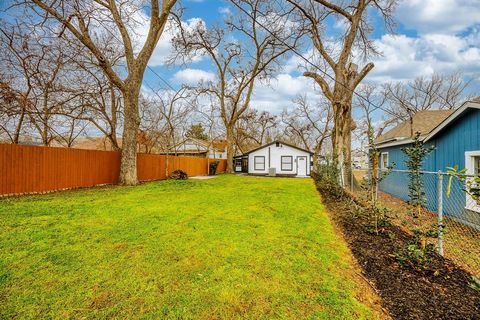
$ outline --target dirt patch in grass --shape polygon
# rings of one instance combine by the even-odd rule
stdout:
[[[352,252],[362,269],[364,275],[372,284],[382,299],[383,305],[389,312],[394,319],[480,319],[480,292],[470,288],[471,275],[448,260],[436,255],[427,270],[415,270],[399,265],[394,255],[398,250],[406,245],[412,237],[397,226],[390,226],[383,234],[377,235],[368,232],[365,226],[366,222],[363,218],[356,216],[352,209],[352,203],[347,200],[339,200],[333,199],[326,193],[321,191],[324,201],[331,214],[332,218],[342,231]]]

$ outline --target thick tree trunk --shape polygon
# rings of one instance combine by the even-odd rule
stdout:
[[[122,140],[122,147],[119,183],[123,185],[134,185],[138,183],[137,174],[137,138],[140,121],[138,110],[138,100],[140,87],[136,88],[128,89],[123,92],[124,102],[124,126]]]
[[[351,154],[352,132],[353,122],[351,113],[351,107],[349,107],[348,110],[345,110],[344,117],[343,140],[344,140],[343,145],[344,149],[343,150],[343,158],[344,164],[343,162],[344,171],[343,169],[344,175],[344,186],[351,187],[353,182],[352,180],[353,178],[352,171]]]
[[[234,141],[234,134],[233,125],[227,125],[227,133],[226,137],[227,147],[227,165],[226,172],[228,173],[232,173],[233,171],[233,157],[234,147],[233,149]]]
[[[316,145],[313,152],[313,171],[316,171],[319,159],[319,155],[322,150],[323,145],[326,138],[324,135]]]
[[[351,97],[345,100],[333,102],[334,118],[334,125],[332,134],[333,154],[333,165],[337,168],[339,175],[339,183],[343,186],[350,186],[352,181],[351,180],[351,136],[353,125],[351,101]],[[343,93],[338,96],[344,97],[346,93]]]
[[[333,165],[338,171],[339,183],[343,186],[345,181],[344,178],[344,136],[343,129],[344,131],[343,120],[343,107],[341,102],[333,102],[334,119],[334,123],[332,135],[332,144],[333,148],[332,153],[332,159]]]

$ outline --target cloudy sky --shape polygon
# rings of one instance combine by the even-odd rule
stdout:
[[[396,35],[386,34],[381,24],[377,24],[373,37],[376,45],[383,55],[372,59],[376,66],[365,80],[376,83],[413,79],[417,76],[451,72],[460,70],[469,78],[474,80],[472,90],[478,90],[480,86],[480,0],[404,0],[399,3],[395,16],[397,22]],[[259,84],[255,91],[252,105],[257,108],[277,113],[291,105],[291,99],[297,95],[314,90],[312,80],[304,77],[296,69],[300,58],[292,56],[285,61],[285,66],[269,84]],[[172,36],[167,33],[160,42],[149,65],[175,87],[183,83],[194,84],[200,79],[209,80],[214,79],[214,73],[207,59],[199,59],[186,66],[165,66],[164,62],[171,49],[170,40]],[[183,19],[186,25],[202,20],[206,23],[207,27],[216,23],[235,10],[228,1],[218,0],[184,0],[183,5],[186,9]],[[147,71],[145,81],[152,87],[161,87],[162,83],[151,71]],[[305,54],[309,48],[304,48]]]

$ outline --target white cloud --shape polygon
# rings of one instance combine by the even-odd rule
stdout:
[[[320,94],[318,90],[314,90],[314,84],[313,80],[302,76],[295,77],[285,73],[281,73],[267,83],[265,82],[257,82],[252,98],[251,107],[261,110],[265,110],[277,114],[286,109],[291,109],[293,98],[300,94],[306,94],[308,99],[320,99]]]
[[[216,78],[214,73],[198,69],[187,68],[179,71],[174,74],[173,79],[175,82],[180,84],[195,85],[203,81],[212,81]]]
[[[232,13],[231,9],[228,7],[220,7],[218,10],[219,13],[225,15],[231,15]]]
[[[475,32],[465,37],[441,34],[428,34],[415,38],[409,37],[405,35],[394,36],[390,35],[385,35],[375,42],[375,43],[384,56],[374,59],[375,67],[369,75],[367,79],[379,82],[398,80],[407,80],[423,75],[429,75],[433,73],[444,73],[453,72],[459,70],[463,71],[465,75],[477,77],[480,71],[480,44],[478,41],[479,33]]]
[[[433,32],[440,33],[457,33],[463,31],[476,24],[480,23],[480,4],[478,0],[402,0],[399,4],[396,13],[398,19],[407,29],[414,30],[421,34]]]
[[[160,66],[166,64],[167,60],[173,52],[172,40],[177,32],[174,22],[171,19],[167,24],[164,31],[157,44],[149,61],[149,66]],[[143,46],[148,35],[150,19],[146,14],[138,10],[135,14],[136,15],[135,20],[140,22],[135,30],[136,35],[135,39],[137,51]],[[182,21],[182,25],[188,30],[197,26],[200,24],[205,25],[204,19],[198,18],[191,18],[186,21]],[[192,58],[190,62],[196,62],[201,61],[203,57],[201,54]]]

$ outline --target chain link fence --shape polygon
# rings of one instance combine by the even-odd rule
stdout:
[[[438,249],[438,252],[478,277],[480,277],[480,205],[466,191],[465,181],[462,181],[457,177],[445,172],[420,172],[423,186],[423,204],[421,219],[414,219],[412,212],[412,208],[409,204],[409,172],[405,170],[393,170],[384,176],[378,185],[378,200],[381,205],[390,209],[392,222],[410,232],[413,226],[421,224],[426,228],[430,228],[437,231],[436,236],[432,240]],[[348,187],[351,192],[361,197],[367,196],[367,189],[370,172],[365,170],[352,169],[353,182]],[[465,179],[471,179],[471,176],[464,176]]]

